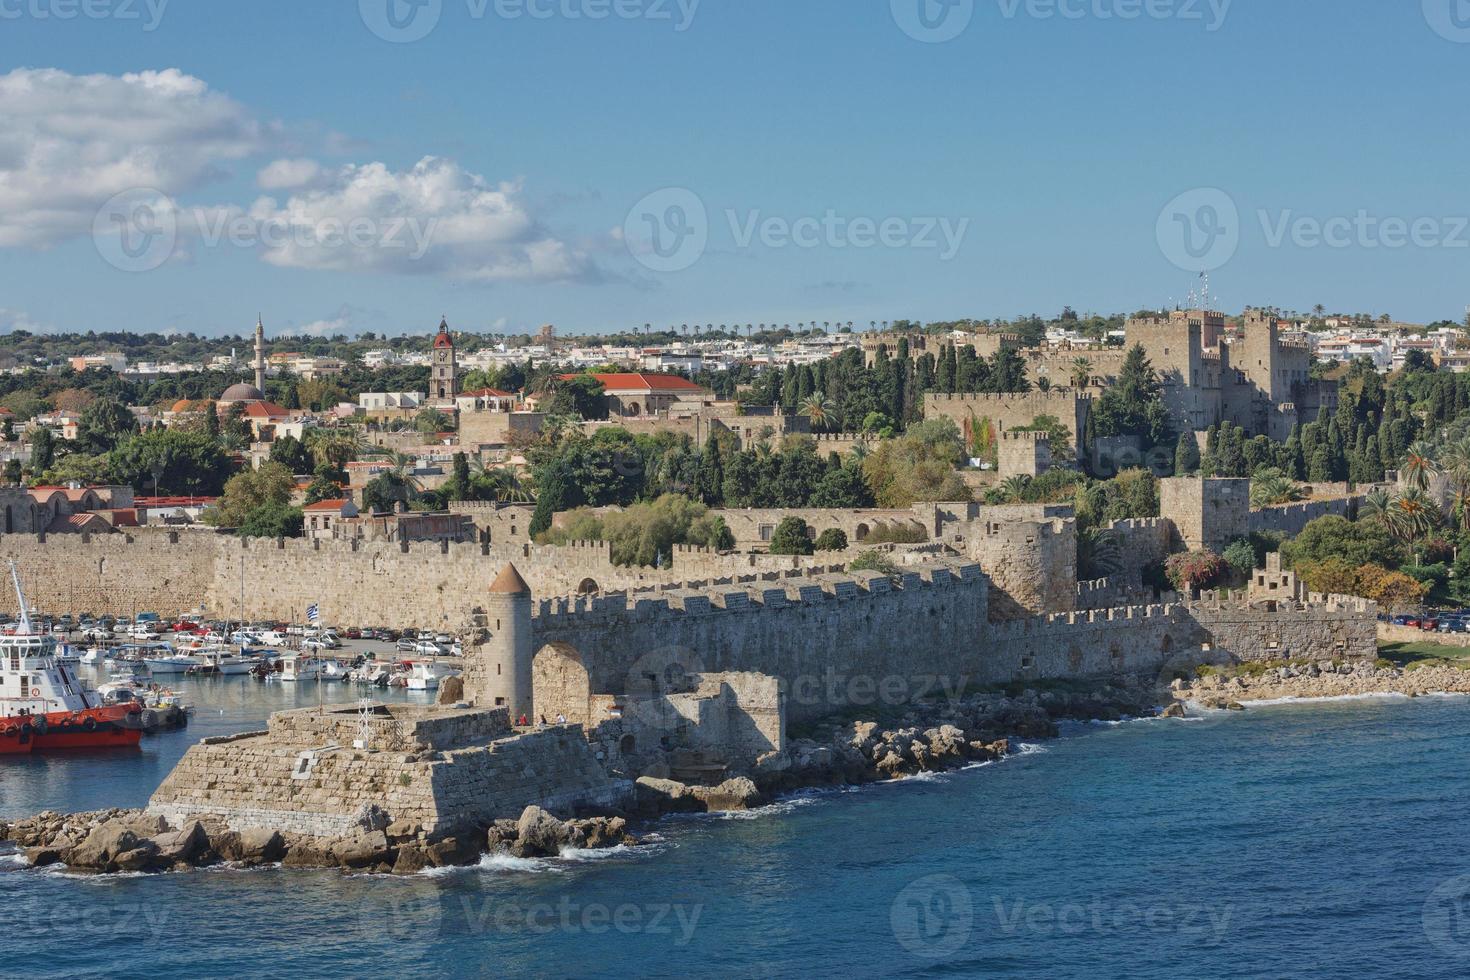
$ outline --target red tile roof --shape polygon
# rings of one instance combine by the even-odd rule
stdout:
[[[502,398],[511,398],[515,396],[511,393],[491,388],[481,389],[461,392],[460,397],[468,397],[483,398],[487,397]]]
[[[324,500],[304,507],[302,511],[311,512],[340,512],[352,502],[347,499],[338,499],[334,500]]]
[[[264,401],[252,402],[243,403],[243,415],[250,418],[284,418],[289,417],[290,413],[282,407],[273,403]]]

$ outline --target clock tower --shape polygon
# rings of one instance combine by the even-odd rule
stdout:
[[[454,343],[447,324],[447,319],[441,319],[441,323],[433,344],[431,363],[430,399],[433,403],[452,406],[459,393],[459,381]]]

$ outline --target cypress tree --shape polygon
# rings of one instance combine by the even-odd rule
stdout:
[[[1174,470],[1174,476],[1184,476],[1194,474],[1200,467],[1201,462],[1198,441],[1193,432],[1187,431],[1180,435],[1176,448]]]

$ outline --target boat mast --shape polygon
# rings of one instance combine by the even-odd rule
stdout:
[[[30,635],[33,631],[28,609],[18,575],[17,563],[12,559],[9,563],[13,585],[16,593],[19,609],[18,628],[17,632],[21,635]]]

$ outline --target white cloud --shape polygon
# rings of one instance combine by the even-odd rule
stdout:
[[[346,166],[282,201],[263,196],[248,212],[260,226],[264,260],[276,266],[307,269],[445,275],[478,282],[589,280],[599,272],[585,251],[554,236],[526,208],[519,183],[492,183],[446,159],[426,157],[407,171],[395,172],[382,162]]]
[[[343,306],[333,318],[317,320],[299,327],[292,331],[295,335],[318,337],[328,337],[341,334],[346,335],[353,333],[352,322],[352,312],[349,307]]]
[[[41,324],[34,320],[24,311],[5,308],[0,308],[0,334],[9,333],[18,330],[22,330],[32,333],[42,333],[51,332],[54,328],[48,324]]]
[[[319,179],[323,174],[323,167],[312,159],[282,159],[273,162],[260,171],[258,178],[259,186],[266,190],[286,190],[307,187]]]
[[[119,75],[74,75],[58,69],[18,69],[0,76],[0,246],[48,246],[90,230],[98,208],[115,194],[135,188],[153,188],[174,196],[222,176],[224,164],[265,150],[274,137],[273,128],[258,122],[244,106],[209,88],[205,82],[174,69]]]

